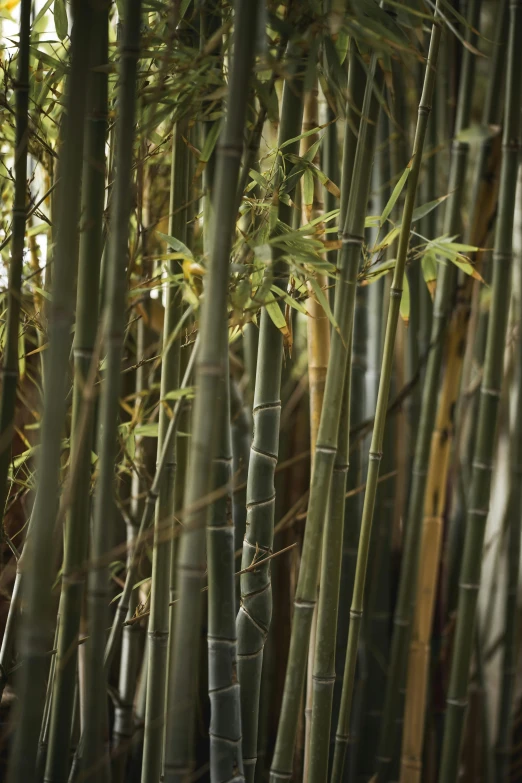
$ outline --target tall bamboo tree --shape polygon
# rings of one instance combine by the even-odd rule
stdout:
[[[15,133],[14,164],[14,192],[12,218],[11,253],[9,269],[5,346],[2,366],[0,373],[2,388],[0,399],[0,508],[3,514],[8,494],[8,476],[11,454],[19,363],[18,359],[21,300],[21,290],[27,209],[27,169],[29,130],[29,65],[31,26],[31,0],[23,0],[20,7],[19,38],[16,79],[14,84],[16,128]]]
[[[54,260],[52,300],[49,316],[49,355],[46,369],[45,388],[46,392],[41,431],[41,445],[38,464],[38,491],[36,496],[30,537],[24,550],[24,575],[23,598],[26,607],[19,634],[19,652],[23,661],[18,684],[18,710],[15,739],[9,770],[9,781],[30,780],[34,774],[38,739],[45,698],[45,682],[49,668],[49,651],[52,640],[52,597],[51,590],[54,567],[54,525],[57,507],[63,429],[65,420],[68,379],[68,364],[71,346],[71,329],[73,318],[75,280],[78,252],[78,232],[81,193],[78,184],[81,180],[90,34],[93,17],[92,3],[72,3],[73,23],[71,46],[71,68],[66,87],[67,134],[61,150],[61,178],[58,194],[58,232]]]
[[[437,11],[432,29],[423,89],[419,105],[417,125],[401,227],[395,268],[390,293],[390,299],[373,433],[369,453],[369,460],[352,604],[350,612],[350,622],[341,705],[332,773],[332,783],[341,783],[343,763],[349,723],[360,628],[362,624],[367,563],[382,449],[383,444],[395,342],[410,235],[410,231],[425,138],[434,87],[441,29]]]
[[[309,503],[301,563],[294,604],[294,613],[282,708],[270,778],[273,783],[282,776],[291,776],[293,756],[299,712],[306,670],[307,655],[312,619],[317,596],[317,584],[323,527],[336,455],[344,385],[353,325],[356,281],[363,239],[365,211],[368,198],[375,137],[375,125],[378,115],[379,105],[374,93],[374,79],[378,84],[381,76],[376,76],[377,58],[374,54],[370,64],[352,176],[349,181],[350,191],[338,260],[339,275],[336,290],[334,315],[338,328],[332,332],[330,354],[322,411],[312,469]],[[348,185],[343,178],[341,196]]]
[[[422,517],[424,504],[431,437],[435,423],[438,387],[444,349],[444,340],[453,304],[457,275],[457,269],[451,262],[439,266],[433,313],[429,355],[426,367],[413,465],[398,593],[394,614],[394,626],[377,763],[377,774],[379,783],[385,780],[396,743],[396,721],[400,703],[399,694],[405,676],[412,610],[411,587],[416,581]],[[460,198],[464,188],[469,145],[458,138],[458,133],[469,126],[473,79],[474,55],[467,47],[464,51],[455,134],[451,152],[449,192],[444,218],[444,234],[455,236],[461,232]],[[480,0],[472,0],[468,6],[466,40],[468,44],[475,44]]]
[[[165,782],[186,781],[191,774],[192,762],[196,685],[202,601],[200,593],[205,572],[205,534],[207,507],[202,503],[212,487],[211,470],[216,431],[221,412],[216,393],[220,379],[226,370],[225,354],[228,349],[223,340],[223,325],[227,318],[226,299],[228,279],[228,267],[236,217],[236,195],[243,144],[243,133],[254,57],[258,3],[238,0],[235,7],[234,52],[231,68],[226,121],[218,149],[215,190],[215,223],[205,299],[202,304],[201,321],[201,350],[197,360],[196,379],[196,393],[190,462],[187,478],[185,527],[181,536],[177,566],[178,603],[176,610],[175,636],[170,671],[164,775]],[[187,644],[192,652],[186,656]]]
[[[261,314],[258,355],[253,407],[254,433],[250,456],[247,486],[247,525],[243,544],[242,569],[249,567],[258,552],[268,555],[272,552],[275,503],[274,477],[278,454],[281,383],[283,356],[283,336],[264,307]],[[238,653],[238,674],[240,683],[248,683],[241,690],[241,710],[243,733],[243,757],[246,781],[253,781],[257,756],[259,699],[264,646],[270,623],[272,608],[270,562],[241,576],[241,604],[237,619]],[[290,43],[287,50],[287,76],[283,90],[278,142],[279,146],[300,135],[303,115],[303,70],[298,45]],[[287,290],[287,264],[280,259],[284,252],[274,249],[272,267],[266,272],[280,289]],[[289,226],[292,222],[292,206],[280,199],[277,206],[279,221]],[[283,172],[283,153],[298,155],[299,141],[295,140],[279,153],[278,166]],[[282,181],[279,174],[274,188],[276,196]],[[289,194],[293,198],[295,183]]]
[[[489,505],[493,457],[503,370],[504,343],[506,335],[511,277],[515,200],[520,142],[520,107],[522,80],[522,51],[520,45],[522,33],[522,3],[510,0],[510,17],[501,169],[499,191],[499,202],[493,258],[492,300],[487,339],[483,379],[481,385],[476,447],[474,454],[463,558],[460,575],[456,633],[451,669],[439,781],[446,783],[453,783],[457,778],[461,745],[467,702],[467,694],[478,593],[480,580],[483,542]]]
[[[71,489],[71,507],[66,521],[58,645],[50,730],[48,759],[46,769],[46,781],[67,781],[69,757],[63,745],[70,730],[76,681],[77,646],[85,580],[84,564],[87,557],[89,536],[91,460],[93,443],[92,407],[94,351],[98,325],[98,300],[100,268],[102,248],[102,226],[105,197],[105,148],[107,132],[107,75],[109,6],[108,2],[94,7],[88,101],[88,112],[83,179],[83,209],[80,242],[76,323],[74,343],[74,370],[72,432],[72,449],[77,477]]]
[[[137,64],[139,56],[141,13],[141,0],[126,0],[124,12],[124,29],[119,51],[120,55],[116,140],[116,168],[105,279],[106,283],[102,325],[106,362],[101,394],[97,440],[98,466],[94,506],[91,554],[92,564],[89,574],[87,594],[88,624],[86,650],[86,695],[82,767],[86,779],[97,779],[107,773],[108,758],[104,746],[107,717],[106,671],[104,665],[104,655],[109,614],[109,578],[107,556],[112,543],[115,503],[113,482],[117,453],[118,418],[126,307],[126,274],[131,206],[131,194],[136,97]]]
[[[165,698],[166,693],[169,623],[170,614],[169,601],[171,574],[171,538],[168,534],[169,519],[173,525],[176,461],[176,438],[169,443],[163,478],[156,506],[152,567],[151,610],[148,633],[149,637],[148,676],[142,778],[143,783],[151,783],[160,779],[163,750]],[[171,283],[167,289],[165,305],[158,441],[158,459],[161,455],[174,403],[168,401],[168,394],[178,388],[180,372],[180,338],[170,339],[182,314],[181,291]],[[184,139],[186,122],[179,121],[176,128],[172,157],[171,194],[169,234],[186,244],[186,205],[188,198],[188,158]],[[171,280],[179,270],[179,262],[171,259],[168,263],[167,271]]]
[[[467,330],[471,335],[470,310],[474,279],[469,275],[461,287],[447,342],[444,374],[435,427],[431,440],[428,475],[426,488],[416,603],[409,657],[402,767],[401,778],[405,781],[419,780],[424,734],[424,719],[429,671],[430,642],[442,539],[448,470],[454,431],[454,419],[462,372]],[[468,236],[472,245],[481,248],[486,246],[491,223],[496,207],[500,140],[498,136],[486,140],[481,144],[477,158],[475,183]],[[507,2],[500,6],[491,71],[491,76],[483,112],[484,124],[494,126],[500,122],[502,102],[499,97],[504,58],[503,36],[507,29]]]

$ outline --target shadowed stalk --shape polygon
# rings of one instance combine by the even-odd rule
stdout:
[[[93,440],[92,411],[87,422],[83,421],[84,390],[90,376],[98,325],[98,303],[99,281],[102,246],[102,226],[105,197],[105,147],[107,131],[107,72],[100,68],[89,73],[88,116],[83,177],[83,209],[80,242],[75,336],[73,349],[75,374],[73,388],[72,447],[76,452],[78,478],[72,487],[71,506],[65,525],[64,557],[57,657],[49,741],[49,748],[45,779],[51,783],[66,783],[70,758],[63,740],[70,733],[77,671],[77,648],[85,582],[84,566],[88,551],[90,510],[91,463]],[[91,58],[90,67],[94,69],[108,61],[108,46],[109,4],[105,3],[95,10],[93,18]]]
[[[232,515],[232,499],[229,492],[213,503],[207,527],[208,571],[208,634],[209,694],[211,706],[210,739],[210,756],[211,780],[216,783],[226,783],[232,780],[243,780],[242,769],[240,693],[237,672],[236,606],[234,526]],[[230,379],[228,368],[228,329],[224,329],[224,357],[225,373],[221,380],[222,413],[217,438],[217,451],[214,461],[214,488],[231,486],[232,464],[229,387]]]
[[[414,615],[407,676],[407,696],[405,708],[401,779],[402,783],[416,783],[420,780],[426,704],[429,674],[430,644],[443,535],[443,517],[446,505],[447,478],[454,435],[454,418],[461,381],[467,334],[474,334],[470,320],[471,297],[474,281],[473,277],[467,276],[461,288],[447,341],[445,367],[435,426],[431,440],[418,573],[417,599]],[[491,222],[496,211],[500,136],[482,142],[476,164],[476,175],[470,222],[469,240],[473,246],[486,247]],[[501,43],[507,17],[507,2],[500,5],[496,42],[491,70],[491,78],[484,108],[484,123],[490,125],[499,124],[502,102],[498,99],[499,83],[502,74],[504,58]]]
[[[59,229],[55,248],[52,299],[49,315],[50,336],[45,383],[46,392],[41,429],[41,443],[37,471],[38,489],[32,514],[31,534],[19,565],[23,573],[23,597],[25,609],[20,628],[18,652],[24,662],[18,679],[15,741],[10,761],[8,780],[12,783],[32,779],[35,771],[36,755],[45,698],[46,680],[49,669],[49,655],[54,619],[52,615],[53,598],[51,588],[54,574],[55,530],[63,432],[67,405],[68,373],[74,305],[75,280],[78,254],[78,230],[81,194],[78,184],[81,180],[89,45],[93,12],[90,2],[72,2],[73,22],[71,46],[71,68],[66,87],[67,136],[61,149],[61,180],[58,187],[57,206]]]
[[[260,320],[259,343],[253,409],[254,433],[250,456],[247,486],[247,516],[245,537],[243,542],[242,569],[247,568],[259,553],[268,554],[272,553],[275,505],[274,476],[278,458],[281,382],[283,355],[283,335],[273,322],[266,308],[262,309]],[[237,620],[238,658],[238,674],[240,683],[246,683],[241,689],[241,711],[243,735],[243,758],[246,783],[253,782],[257,757],[259,706],[263,653],[272,613],[270,562],[241,576],[241,602]],[[303,111],[302,88],[302,61],[298,56],[299,48],[290,43],[287,50],[288,60],[286,67],[288,76],[284,83],[278,142],[279,146],[301,133]],[[272,267],[266,273],[274,276],[274,283],[284,291],[287,286],[287,265],[279,259],[284,253],[274,247]],[[292,225],[292,206],[280,200],[278,204],[278,219],[287,225]],[[285,153],[297,155],[299,150],[299,140],[285,146]],[[295,187],[288,193],[293,199]],[[279,187],[279,180],[275,184],[275,193]],[[284,160],[280,152],[278,163]]]
[[[87,592],[87,612],[88,620],[85,656],[86,695],[82,769],[85,780],[98,780],[108,772],[108,755],[104,746],[107,717],[107,676],[104,664],[104,653],[109,616],[110,587],[108,565],[103,561],[112,544],[115,503],[113,483],[116,466],[122,358],[126,315],[126,274],[132,195],[132,174],[137,72],[140,40],[141,0],[127,0],[125,7],[123,38],[120,49],[120,63],[116,128],[116,169],[105,279],[105,297],[102,326],[106,361],[100,400],[97,441],[98,467],[94,503],[91,552],[93,564],[89,573]]]
[[[374,93],[374,81],[380,83],[381,72],[376,76],[377,58],[374,54],[370,63],[352,177],[351,173],[348,181],[343,177],[341,195],[341,214],[345,214],[343,204],[347,205],[338,260],[339,275],[336,288],[334,317],[339,328],[332,331],[330,353],[322,411],[313,462],[309,502],[301,562],[295,598],[290,646],[283,697],[283,701],[270,777],[271,783],[291,778],[294,749],[305,676],[312,619],[317,598],[317,586],[324,521],[336,455],[344,385],[354,318],[356,282],[363,240],[365,212],[368,198],[375,137],[375,125],[378,117],[379,105]],[[345,189],[349,186],[350,190],[349,200]]]
[[[514,415],[510,436],[510,456],[511,484],[507,511],[508,517],[507,584],[504,608],[504,639],[502,659],[502,676],[495,751],[496,783],[507,783],[510,779],[510,765],[512,756],[513,708],[516,682],[518,643],[518,593],[521,541],[522,491],[522,337],[520,329],[520,318],[521,292],[519,287],[518,298],[518,321],[519,327],[516,351],[515,375],[512,408]]]
[[[418,117],[403,214],[396,261],[390,293],[390,297],[373,433],[370,446],[368,468],[352,604],[350,612],[350,623],[340,712],[332,774],[332,783],[341,783],[345,751],[347,742],[360,629],[362,625],[367,564],[376,494],[384,435],[394,352],[411,225],[428,119],[432,100],[441,30],[437,18],[432,28],[423,88],[418,110]]]
[[[149,639],[148,672],[142,774],[142,783],[156,783],[160,778],[162,766],[170,609],[169,604],[171,577],[171,560],[172,542],[170,537],[165,535],[165,525],[174,524],[176,455],[176,438],[171,438],[165,455],[164,473],[156,505],[153,550],[151,597],[151,610],[148,632]],[[170,339],[182,314],[181,291],[171,283],[167,286],[163,334],[163,342],[158,440],[157,452],[160,459],[175,402],[166,400],[168,393],[179,387],[180,373],[180,338]],[[187,134],[186,121],[180,121],[176,128],[172,156],[169,234],[186,244],[186,209],[180,209],[180,205],[186,205],[188,198],[188,156],[184,138]],[[175,259],[167,262],[167,273],[170,279],[179,271],[179,261]]]
[[[188,511],[183,532],[180,537],[177,565],[177,604],[169,683],[164,777],[165,783],[188,780],[192,771],[192,760],[202,606],[201,589],[204,580],[207,507],[194,510],[193,505],[212,489],[212,465],[217,425],[222,413],[217,393],[220,381],[227,369],[224,365],[223,326],[227,319],[227,294],[229,259],[237,213],[235,195],[237,191],[250,82],[254,61],[258,2],[238,0],[235,6],[234,52],[230,74],[228,101],[225,126],[218,146],[215,188],[215,219],[206,290],[202,304],[200,329],[201,343],[196,368],[196,391],[189,470],[187,476],[185,507]]]
[[[3,515],[8,493],[8,476],[10,463],[19,367],[19,339],[21,300],[21,291],[27,210],[27,170],[29,90],[29,63],[31,28],[31,0],[22,0],[20,10],[19,39],[16,80],[14,84],[16,122],[14,156],[14,193],[12,219],[11,253],[9,267],[5,344],[0,378],[2,386],[0,400],[0,508]],[[0,671],[0,682],[5,674]]]
[[[394,615],[394,624],[377,763],[377,783],[384,783],[397,745],[396,727],[400,709],[400,690],[403,686],[406,670],[412,610],[411,590],[416,580],[431,438],[435,422],[439,379],[444,349],[445,336],[452,307],[457,278],[457,268],[451,262],[439,265],[432,321],[429,356],[426,367],[413,465],[397,600]],[[469,145],[456,139],[452,143],[448,193],[444,218],[444,234],[455,236],[461,232],[461,195],[464,189]],[[476,56],[465,48],[463,61],[455,135],[469,126],[472,92],[474,60]],[[475,41],[481,0],[471,0],[467,18],[469,26],[466,37],[472,45]]]
[[[492,301],[489,322],[483,378],[481,384],[476,446],[473,460],[463,559],[461,567],[456,629],[447,702],[446,718],[439,780],[443,783],[453,783],[457,780],[461,743],[466,712],[469,671],[473,647],[473,636],[480,579],[484,535],[489,506],[492,469],[503,369],[504,347],[506,336],[511,277],[515,200],[520,142],[520,114],[522,59],[522,3],[510,0],[510,15],[502,154],[499,194],[499,203],[493,257]]]

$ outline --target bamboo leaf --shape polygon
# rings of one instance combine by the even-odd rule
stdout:
[[[181,253],[184,257],[189,259],[193,259],[193,255],[189,248],[182,242],[176,238],[163,233],[158,231],[156,231],[157,236],[169,245],[173,249],[177,252]]]
[[[314,293],[314,294],[333,327],[339,333],[339,327],[330,306],[328,299],[323,290],[315,278],[311,277],[308,282]]]
[[[407,275],[404,275],[403,284],[403,290],[401,298],[400,307],[400,315],[407,326],[409,322],[410,310],[410,293],[409,284],[408,280]]]
[[[194,396],[194,387],[186,387],[173,390],[164,395],[163,400],[176,400],[181,399],[186,397],[190,398]]]
[[[297,299],[293,297],[287,292],[275,285],[272,285],[271,289],[278,297],[283,299],[285,303],[292,307],[306,316],[310,316],[305,306],[302,302]]]
[[[316,134],[320,131],[327,127],[331,123],[325,123],[300,134],[300,135],[287,140],[282,143],[279,147],[280,151],[281,150],[288,146],[293,144],[298,141],[302,139]]]
[[[283,336],[287,339],[290,335],[287,323],[279,305],[272,296],[269,300],[265,301],[265,306],[268,313],[275,326],[282,332]]]
[[[310,168],[304,171],[303,180],[303,199],[306,217],[308,221],[311,217],[314,197],[314,178]]]
[[[382,226],[388,218],[400,195],[405,185],[411,170],[411,160],[399,179],[393,190],[389,200],[384,209],[380,219],[380,226]]]
[[[65,0],[55,0],[54,5],[54,22],[57,35],[62,41],[68,36],[68,18],[65,4]]]
[[[216,145],[221,129],[221,123],[217,121],[212,124],[212,125],[205,139],[204,145],[199,157],[199,161],[196,170],[195,177],[198,178],[202,173],[211,157]]]
[[[421,265],[424,279],[428,288],[430,295],[433,301],[435,295],[437,276],[437,265],[436,258],[433,252],[429,251],[422,256]]]

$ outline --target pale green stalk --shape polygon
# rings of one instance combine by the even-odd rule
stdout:
[[[55,617],[51,615],[54,603],[51,590],[55,564],[55,524],[59,486],[62,440],[67,407],[68,373],[74,305],[75,280],[78,254],[78,227],[80,215],[80,190],[83,156],[83,138],[86,104],[89,43],[93,12],[90,2],[72,2],[73,24],[71,47],[71,68],[67,83],[66,105],[68,117],[67,132],[61,151],[61,180],[58,187],[57,206],[59,229],[54,257],[53,287],[49,321],[50,335],[45,383],[45,398],[41,429],[41,443],[37,472],[38,489],[32,515],[31,535],[27,543],[20,566],[24,573],[23,598],[25,609],[20,628],[18,651],[23,663],[18,680],[14,743],[9,765],[8,780],[12,783],[31,780],[35,771],[37,747],[45,699],[46,681],[49,669],[49,654]]]
[[[196,702],[202,606],[201,590],[205,573],[206,526],[208,507],[202,503],[212,488],[212,466],[218,422],[222,413],[217,393],[220,381],[227,369],[224,365],[224,325],[227,321],[227,293],[229,260],[237,215],[235,195],[237,190],[243,143],[244,126],[254,59],[258,5],[257,0],[237,0],[235,7],[234,52],[230,75],[226,121],[218,147],[215,189],[215,218],[210,261],[207,274],[205,295],[202,303],[200,329],[201,341],[196,370],[196,395],[194,408],[190,463],[187,473],[184,526],[180,539],[177,566],[177,605],[169,683],[164,771],[165,783],[187,781],[192,774],[194,725]]]
[[[105,282],[105,299],[102,326],[106,358],[98,418],[97,450],[98,458],[92,532],[91,555],[92,562],[88,580],[87,597],[87,639],[85,653],[86,700],[82,763],[84,780],[98,780],[109,773],[108,757],[104,746],[107,715],[107,674],[104,665],[104,653],[109,616],[110,587],[107,555],[112,545],[115,503],[113,482],[116,468],[122,355],[125,330],[128,250],[132,195],[132,176],[137,70],[140,40],[141,0],[127,0],[125,6],[123,39],[121,43],[116,134],[116,178],[114,186]]]

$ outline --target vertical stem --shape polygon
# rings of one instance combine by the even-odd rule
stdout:
[[[467,692],[481,568],[483,542],[489,505],[492,468],[503,368],[504,346],[506,334],[511,277],[514,214],[520,140],[520,115],[522,56],[520,44],[522,33],[522,3],[510,0],[510,18],[501,170],[499,192],[499,204],[493,258],[492,302],[488,330],[483,378],[481,386],[476,446],[473,461],[463,560],[460,576],[456,632],[447,702],[447,709],[439,781],[446,783],[453,783],[457,778],[467,699]]]

